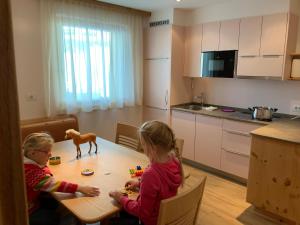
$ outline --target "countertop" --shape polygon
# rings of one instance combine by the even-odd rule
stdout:
[[[300,119],[291,120],[294,116],[292,115],[276,113],[273,114],[273,119],[271,122],[267,121],[253,120],[251,114],[251,112],[247,109],[237,108],[224,106],[220,106],[212,105],[218,107],[218,109],[213,111],[208,111],[204,109],[196,110],[188,109],[184,107],[190,104],[198,104],[196,103],[184,103],[186,104],[175,105],[171,107],[171,110],[182,111],[191,113],[204,115],[233,120],[239,121],[259,124],[266,125],[251,132],[252,135],[256,135],[286,141],[296,143],[300,143]],[[223,112],[222,109],[224,108],[236,110],[233,112]]]

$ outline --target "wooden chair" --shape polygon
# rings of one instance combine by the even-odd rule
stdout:
[[[206,178],[205,176],[200,179],[195,179],[195,182],[186,190],[182,192],[171,198],[167,199],[161,201],[157,225],[195,225],[199,211],[200,205],[202,199]]]
[[[115,143],[122,145],[137,151],[142,152],[141,147],[139,140],[137,130],[138,132],[138,128],[134,126],[126,124],[121,123],[117,123],[116,136]]]
[[[182,157],[182,155],[184,140],[182,139],[176,138],[175,142],[176,140],[176,145],[179,151],[180,156]]]

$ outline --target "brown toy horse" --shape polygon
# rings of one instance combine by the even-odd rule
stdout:
[[[81,135],[80,134],[79,132],[73,129],[68,129],[67,131],[66,129],[66,134],[65,139],[70,138],[74,139],[73,140],[73,142],[76,146],[77,154],[76,158],[79,159],[77,158],[81,157],[81,153],[80,144],[82,144],[88,142],[90,146],[89,151],[88,153],[90,154],[92,146],[92,142],[93,142],[96,148],[95,153],[97,153],[97,149],[96,136],[94,133],[89,133]]]

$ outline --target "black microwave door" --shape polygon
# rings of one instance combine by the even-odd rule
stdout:
[[[235,51],[221,51],[215,52],[217,51],[213,52],[204,52],[202,55],[202,77],[219,77],[232,78],[234,74],[235,64]]]

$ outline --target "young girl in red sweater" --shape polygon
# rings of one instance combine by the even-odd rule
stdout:
[[[51,156],[51,151],[54,141],[50,135],[46,133],[32,133],[26,137],[23,143],[24,159],[24,166],[26,186],[27,196],[27,200],[29,215],[29,221],[30,225],[55,225],[59,224],[59,216],[56,210],[58,205],[56,201],[49,196],[43,198],[43,192],[58,192],[73,193],[77,191],[90,196],[95,196],[99,195],[99,189],[95,187],[83,186],[63,181],[56,181],[52,175],[51,172],[47,166],[48,161]]]
[[[139,130],[139,135],[143,150],[150,160],[150,164],[143,174],[140,181],[129,181],[124,185],[129,189],[134,189],[139,188],[139,195],[137,200],[131,200],[118,191],[109,192],[110,196],[121,204],[126,213],[122,212],[121,217],[112,219],[110,224],[133,224],[156,225],[158,217],[160,204],[161,200],[175,196],[178,188],[183,183],[183,172],[179,154],[175,144],[175,139],[174,134],[170,127],[163,123],[158,121],[149,121],[142,125]]]

